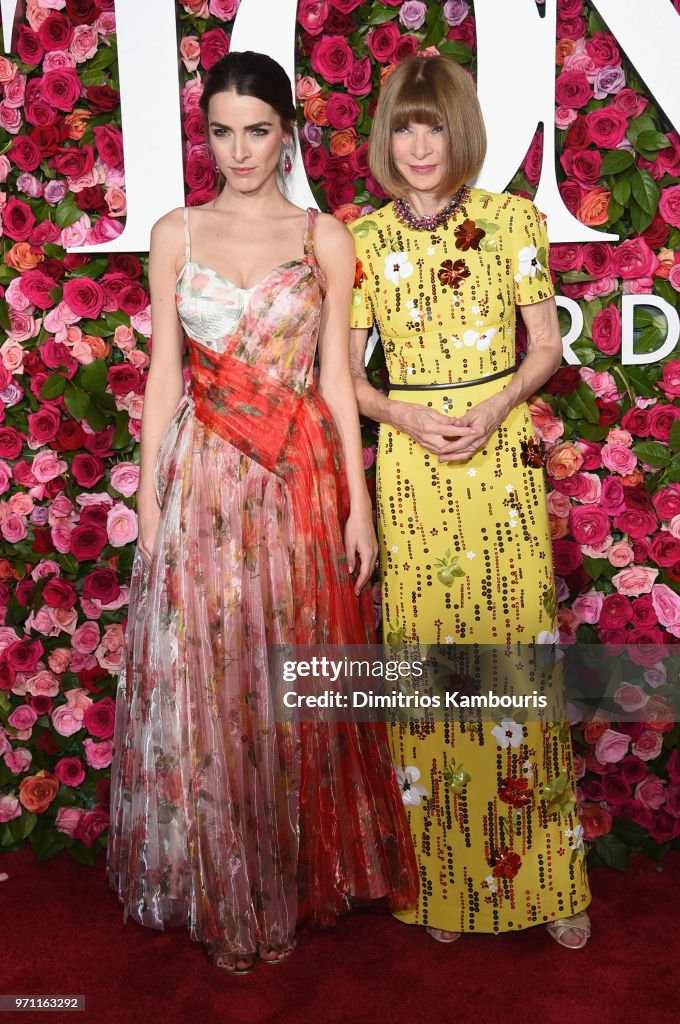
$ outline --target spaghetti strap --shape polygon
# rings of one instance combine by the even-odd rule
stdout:
[[[304,251],[305,255],[314,254],[314,233],[316,221],[319,211],[311,207],[307,209],[304,236]]]
[[[190,262],[191,254],[191,248],[189,226],[189,208],[185,206],[183,212],[185,247],[185,263]]]

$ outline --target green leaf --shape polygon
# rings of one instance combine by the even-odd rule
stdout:
[[[585,419],[588,423],[599,424],[600,415],[593,392],[584,381],[572,394],[560,398],[560,411],[570,419],[581,420]]]
[[[643,168],[637,167],[632,175],[632,189],[633,195],[642,210],[649,214],[653,217],[657,209],[660,193],[659,187],[650,173]]]
[[[128,427],[128,414],[126,410],[120,410],[116,415],[114,432],[112,440],[112,449],[117,450],[127,447],[131,437]]]
[[[680,420],[676,420],[671,429],[669,437],[669,445],[673,453],[680,452]]]
[[[584,555],[583,558],[583,568],[587,574],[593,581],[597,581],[605,572],[609,564],[607,559],[597,559]]]
[[[38,823],[31,836],[31,845],[37,861],[45,861],[55,856],[64,849],[66,836],[56,829],[54,821],[42,818]]]
[[[48,377],[41,388],[40,397],[46,400],[51,400],[58,397],[63,394],[65,388],[68,382],[66,377],[58,373],[54,373]]]
[[[76,842],[69,848],[69,852],[74,859],[80,863],[88,865],[93,864],[98,851],[96,848],[89,848],[80,842]]]
[[[383,24],[391,20],[395,20],[398,15],[399,11],[393,8],[387,8],[381,5],[379,7],[374,9],[365,19],[364,23],[373,26]]]
[[[89,71],[107,69],[118,60],[117,48],[114,46],[105,46],[100,48],[96,54],[92,59],[88,60],[86,68]]]
[[[663,468],[667,466],[671,459],[670,449],[665,445],[658,441],[644,441],[633,444],[632,449],[637,458],[651,466],[657,468]]]
[[[601,863],[610,868],[624,872],[628,865],[630,854],[630,850],[626,843],[619,839],[611,833],[598,838],[593,845],[593,849]]]
[[[672,460],[663,475],[664,481],[667,483],[673,483],[680,482],[680,455],[676,455]],[[675,587],[672,584],[672,589]]]
[[[100,395],[105,391],[107,382],[107,367],[106,362],[102,359],[98,359],[84,366],[77,374],[77,383],[80,388],[85,391],[96,395]]]
[[[628,169],[634,165],[634,156],[628,150],[612,150],[603,157],[601,165],[601,175],[616,174]]]
[[[678,293],[668,281],[663,279],[655,279],[654,284],[655,292],[667,301],[672,306],[677,306],[678,302]]]
[[[636,234],[640,235],[649,227],[652,222],[654,215],[645,211],[632,199],[629,210],[632,224]]]
[[[620,219],[624,211],[624,207],[613,198],[611,195],[608,204],[607,213],[608,221],[613,224]]]
[[[85,418],[94,431],[98,432],[106,428],[109,424],[109,419],[93,400],[90,400],[89,404],[85,413]]]
[[[106,312],[104,318],[107,325],[115,330],[116,326],[130,326],[130,315],[121,311],[109,311],[111,312]]]
[[[101,321],[87,319],[80,321],[79,326],[84,334],[87,334],[96,337],[104,337],[109,336],[113,333],[106,323]]]
[[[462,43],[456,40],[448,40],[439,44],[438,49],[441,54],[453,59],[460,64],[469,64],[473,58],[473,54],[469,47]]]
[[[653,370],[652,367],[627,366],[616,367],[616,376],[624,379],[627,387],[632,387],[636,395],[643,397],[654,397],[656,393],[654,386],[654,372],[661,372]]]
[[[90,396],[69,382],[66,387],[64,393],[64,398],[66,406],[71,416],[80,423],[85,417],[90,404]]]
[[[658,350],[663,342],[664,338],[664,332],[655,324],[643,329],[634,342],[634,349],[636,353],[652,353]]]
[[[11,324],[8,312],[8,304],[3,298],[0,302],[0,327],[5,331],[11,331]]]
[[[631,192],[631,181],[627,178],[622,178],[616,181],[612,189],[612,196],[616,203],[623,207],[628,202]]]
[[[69,191],[64,198],[58,205],[55,210],[55,221],[58,227],[64,228],[76,222],[83,215],[83,211],[76,205],[75,194]]]
[[[80,267],[73,269],[70,273],[70,277],[87,277],[92,279],[96,278],[106,271],[109,262],[104,258],[100,259],[92,260],[90,262]]]
[[[601,441],[605,439],[610,429],[608,425],[597,425],[589,423],[581,423],[578,428],[578,432],[583,439],[591,441]]]
[[[670,147],[671,143],[665,135],[655,130],[646,129],[639,133],[636,140],[635,147],[638,150],[642,149],[656,154],[659,150]]]

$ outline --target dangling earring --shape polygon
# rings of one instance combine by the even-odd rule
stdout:
[[[284,162],[283,166],[284,174],[289,175],[292,169],[292,162],[290,154],[287,151],[285,154]]]

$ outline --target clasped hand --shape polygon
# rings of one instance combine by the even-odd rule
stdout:
[[[502,421],[503,415],[497,403],[492,399],[486,399],[471,408],[462,417],[453,417],[412,403],[400,403],[403,407],[395,425],[406,432],[424,448],[438,456],[440,462],[463,462],[469,459],[487,443]]]

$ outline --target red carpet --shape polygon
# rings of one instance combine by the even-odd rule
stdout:
[[[637,857],[626,875],[599,868],[592,871],[594,934],[585,951],[561,950],[540,927],[505,936],[465,936],[450,948],[434,942],[420,929],[399,924],[382,911],[355,911],[329,932],[301,932],[297,954],[283,967],[260,965],[249,977],[229,978],[211,966],[201,946],[191,942],[184,929],[161,933],[143,929],[133,922],[124,927],[116,898],[106,888],[102,857],[94,868],[79,865],[66,855],[38,864],[29,850],[0,857],[0,870],[11,877],[0,885],[0,994],[85,995],[87,1006],[85,1013],[29,1013],[3,1015],[0,1020],[110,1024],[214,1024],[291,1024],[315,1022],[326,1024],[469,1024],[563,1024],[670,1024],[677,1016],[674,978],[680,958],[680,935],[677,925],[677,895],[680,888],[680,853],[671,853],[659,864]]]

